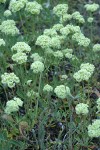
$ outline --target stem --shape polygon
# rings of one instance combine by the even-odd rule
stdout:
[[[73,113],[72,106],[72,99],[70,97],[68,100],[69,109],[70,119],[69,133],[69,149],[72,150],[73,150],[72,139],[72,124],[73,118],[72,117]]]
[[[25,28],[22,21],[22,17],[19,11],[19,17],[21,22],[22,28],[24,32],[24,35],[26,33],[26,29]]]
[[[8,101],[8,97],[6,89],[4,87],[4,91],[6,96],[7,101]]]
[[[39,79],[39,83],[38,92],[40,95],[40,89],[42,76],[42,73],[41,73]],[[36,109],[36,119],[37,117],[38,111],[38,107],[39,101],[37,98]]]

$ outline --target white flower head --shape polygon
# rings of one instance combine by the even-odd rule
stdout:
[[[31,64],[31,68],[33,72],[33,73],[37,74],[38,73],[42,73],[44,70],[44,64],[43,63],[39,61],[36,61]]]
[[[18,77],[13,73],[5,73],[1,75],[1,83],[8,86],[10,88],[12,88],[16,86],[14,85],[20,82],[20,81]]]
[[[53,10],[54,14],[58,16],[59,17],[60,17],[65,14],[67,13],[68,9],[68,5],[66,4],[59,4],[53,8]]]
[[[87,115],[89,111],[88,108],[89,106],[88,105],[83,103],[80,103],[76,105],[75,110],[76,110],[76,114],[81,115],[79,114],[86,115]]]
[[[93,123],[88,126],[88,133],[89,137],[94,138],[95,137],[97,137],[95,138],[100,137],[100,119],[97,119],[93,121]]]
[[[7,34],[5,35],[10,35],[14,36],[19,34],[19,30],[15,25],[15,21],[13,20],[5,20],[7,21],[3,21],[0,26],[0,28],[1,32]]]
[[[12,56],[12,60],[19,64],[22,64],[27,62],[27,55],[24,53],[19,52],[17,53]]]
[[[54,92],[59,98],[63,99],[67,97],[67,95],[70,95],[70,91],[69,87],[62,85],[57,86],[54,90]]]
[[[52,92],[53,91],[53,87],[48,84],[46,84],[43,89],[44,92]]]
[[[27,1],[25,10],[29,13],[34,14],[32,15],[36,14],[36,15],[40,14],[41,9],[42,11],[42,6],[35,1],[33,2],[28,2]]]

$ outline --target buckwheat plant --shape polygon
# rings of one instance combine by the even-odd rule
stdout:
[[[47,1],[41,0],[36,1],[26,0],[0,0],[0,150],[27,150],[31,149],[38,150],[80,150],[99,149],[100,137],[100,92],[99,87],[100,83],[99,74],[99,59],[100,45],[99,26],[99,4],[91,2],[88,3],[84,0],[84,3],[77,0],[66,1],[66,0]]]

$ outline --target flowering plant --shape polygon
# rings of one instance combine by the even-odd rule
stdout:
[[[72,3],[68,2],[62,3],[62,1],[48,1],[48,4],[43,0],[39,1],[23,0],[0,0],[0,112],[1,116],[0,121],[0,150],[13,149],[27,150],[32,149],[37,150],[41,149],[42,150],[48,149],[53,150],[74,150],[89,149],[92,147],[99,148],[100,128],[100,104],[99,81],[100,83],[99,74],[99,66],[100,38],[97,33],[99,33],[98,26],[99,23],[97,19],[98,16],[99,4],[95,3],[84,3],[79,5],[75,4],[77,0]],[[74,3],[77,7],[73,7]]]

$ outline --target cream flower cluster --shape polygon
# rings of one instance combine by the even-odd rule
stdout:
[[[27,43],[23,42],[18,42],[13,46],[12,46],[11,50],[14,51],[18,52],[19,53],[23,53],[21,52],[28,53],[31,51],[31,48]]]
[[[33,72],[33,73],[37,74],[38,73],[42,73],[44,70],[44,64],[40,61],[36,61],[31,64],[31,68]]]
[[[23,102],[20,98],[14,97],[13,99],[8,101],[6,104],[5,113],[9,115],[10,114],[13,112],[15,112],[19,110],[19,107],[22,107],[23,103]]]
[[[31,90],[27,92],[27,96],[30,97],[32,97],[35,98],[33,97],[38,98],[39,97],[39,93],[32,90]]]
[[[72,54],[73,50],[71,49],[67,49],[69,48],[62,50],[62,52],[66,58],[70,59],[74,56]]]
[[[63,23],[72,19],[72,15],[70,14],[65,14],[61,17],[60,18],[60,23]]]
[[[95,3],[91,3],[93,4],[87,4],[83,7],[85,7],[87,11],[91,12],[95,12],[99,7],[99,5]]]
[[[4,20],[0,26],[0,28],[1,32],[6,34],[7,35],[12,35],[13,36],[19,34],[19,30],[18,29],[15,25],[15,21],[13,20],[6,20],[5,22]]]
[[[89,137],[93,138],[96,137],[100,137],[100,119],[95,119],[97,120],[94,120],[92,124],[88,126],[88,133]]]
[[[60,51],[55,51],[57,52],[53,52],[54,57],[58,59],[62,59],[63,57],[63,53]]]
[[[64,27],[63,24],[56,24],[51,28],[57,31],[61,31],[59,30]]]
[[[36,45],[38,45],[45,49],[52,47],[53,48],[58,48],[58,50],[61,46],[60,36],[58,36],[52,37],[52,38],[46,35],[42,35],[38,37],[36,43]]]
[[[0,39],[0,46],[5,46],[5,41],[2,39]]]
[[[29,0],[17,0],[23,3],[25,5],[28,1]]]
[[[80,67],[80,69],[84,69],[91,73],[92,75],[93,73],[95,68],[93,64],[87,63],[82,63]]]
[[[53,8],[53,10],[54,14],[55,14],[59,17],[60,17],[67,13],[68,9],[68,5],[66,4],[59,4]]]
[[[0,3],[5,3],[7,1],[5,0],[0,0]]]
[[[90,39],[86,37],[81,33],[75,33],[72,37],[73,40],[77,42],[79,46],[81,46],[85,47],[89,46],[90,42]]]
[[[100,98],[98,98],[96,104],[97,102],[97,107],[99,113],[100,111]]]
[[[92,18],[94,17],[90,17],[87,19],[88,23],[92,23],[94,19]]]
[[[64,85],[60,85],[58,86],[54,89],[54,93],[58,96],[56,97],[63,99],[67,97],[67,95],[70,95],[70,91],[69,87],[68,87]]]
[[[66,26],[60,29],[60,33],[65,36],[69,35],[70,33],[70,31],[68,27]]]
[[[76,114],[81,115],[79,114],[86,115],[87,115],[89,111],[88,108],[89,106],[88,105],[83,103],[80,103],[76,105],[75,110],[76,110]]]
[[[65,56],[66,58],[70,59],[74,56],[70,53],[66,53]]]
[[[27,57],[26,53],[19,52],[15,54],[13,54],[12,59],[14,61],[18,63],[18,64],[22,64],[26,62],[27,62]]]
[[[72,54],[73,50],[74,49],[65,48],[67,49],[63,49],[62,52],[65,56],[66,53],[68,53]]]
[[[7,17],[11,16],[12,14],[10,10],[6,10],[4,13],[4,16]]]
[[[36,14],[38,14],[36,15],[40,14],[41,9],[42,11],[42,6],[35,1],[33,2],[27,2],[25,10],[29,13],[34,14],[32,15]]]
[[[70,33],[74,34],[72,33],[80,33],[81,31],[79,26],[76,26],[68,24],[69,25],[67,25],[64,27],[60,29],[60,33],[65,36],[69,35]]]
[[[31,56],[31,58],[35,61],[39,61],[43,62],[43,57],[42,57],[37,53],[33,53]]]
[[[46,48],[48,49],[44,49],[46,50],[44,51],[46,55],[51,56],[52,56],[54,52],[51,48]]]
[[[67,79],[69,77],[65,74],[60,76],[60,80],[63,81]]]
[[[48,84],[46,84],[43,89],[43,92],[48,92],[48,93],[53,91],[53,87]]]
[[[45,48],[49,48],[51,39],[50,37],[45,35],[42,35],[38,37],[36,43],[36,45],[38,45],[45,49]]]
[[[83,64],[81,64],[80,69],[78,72],[74,73],[73,77],[75,78],[77,82],[79,82],[84,81],[82,80],[88,81],[91,76],[93,73],[95,68],[94,65],[87,63]]]
[[[27,0],[11,0],[9,6],[9,10],[10,10],[14,13],[18,12],[19,11],[23,8],[24,8],[24,7],[27,2]]]
[[[80,13],[80,12],[77,11],[72,14],[72,18],[76,20],[80,23],[85,23],[85,19],[83,17]]]
[[[65,26],[64,28],[62,24],[57,24],[50,29],[46,29],[44,30],[44,34],[38,37],[36,43],[36,45],[38,45],[42,47],[44,49],[52,48],[55,49],[60,49],[61,47],[61,45],[68,34],[80,33],[81,31],[79,26],[70,25],[70,24]],[[61,31],[59,32],[63,35],[57,35],[59,34],[55,31]]]
[[[56,37],[52,37],[50,41],[50,45],[49,46],[53,48],[57,48],[57,49],[61,48],[61,46],[60,37],[58,36],[54,36]]]
[[[51,28],[52,29],[45,29],[44,31],[44,35],[46,35],[52,37],[57,36],[57,34],[56,30]]]
[[[27,86],[28,84],[30,86],[32,82],[32,80],[27,80],[26,84],[27,82]]]
[[[20,82],[19,78],[13,73],[5,73],[1,75],[1,83],[8,86],[9,88],[13,88],[15,85],[15,84]]]
[[[95,44],[93,47],[93,51],[95,52],[99,52],[100,50],[100,44]]]

